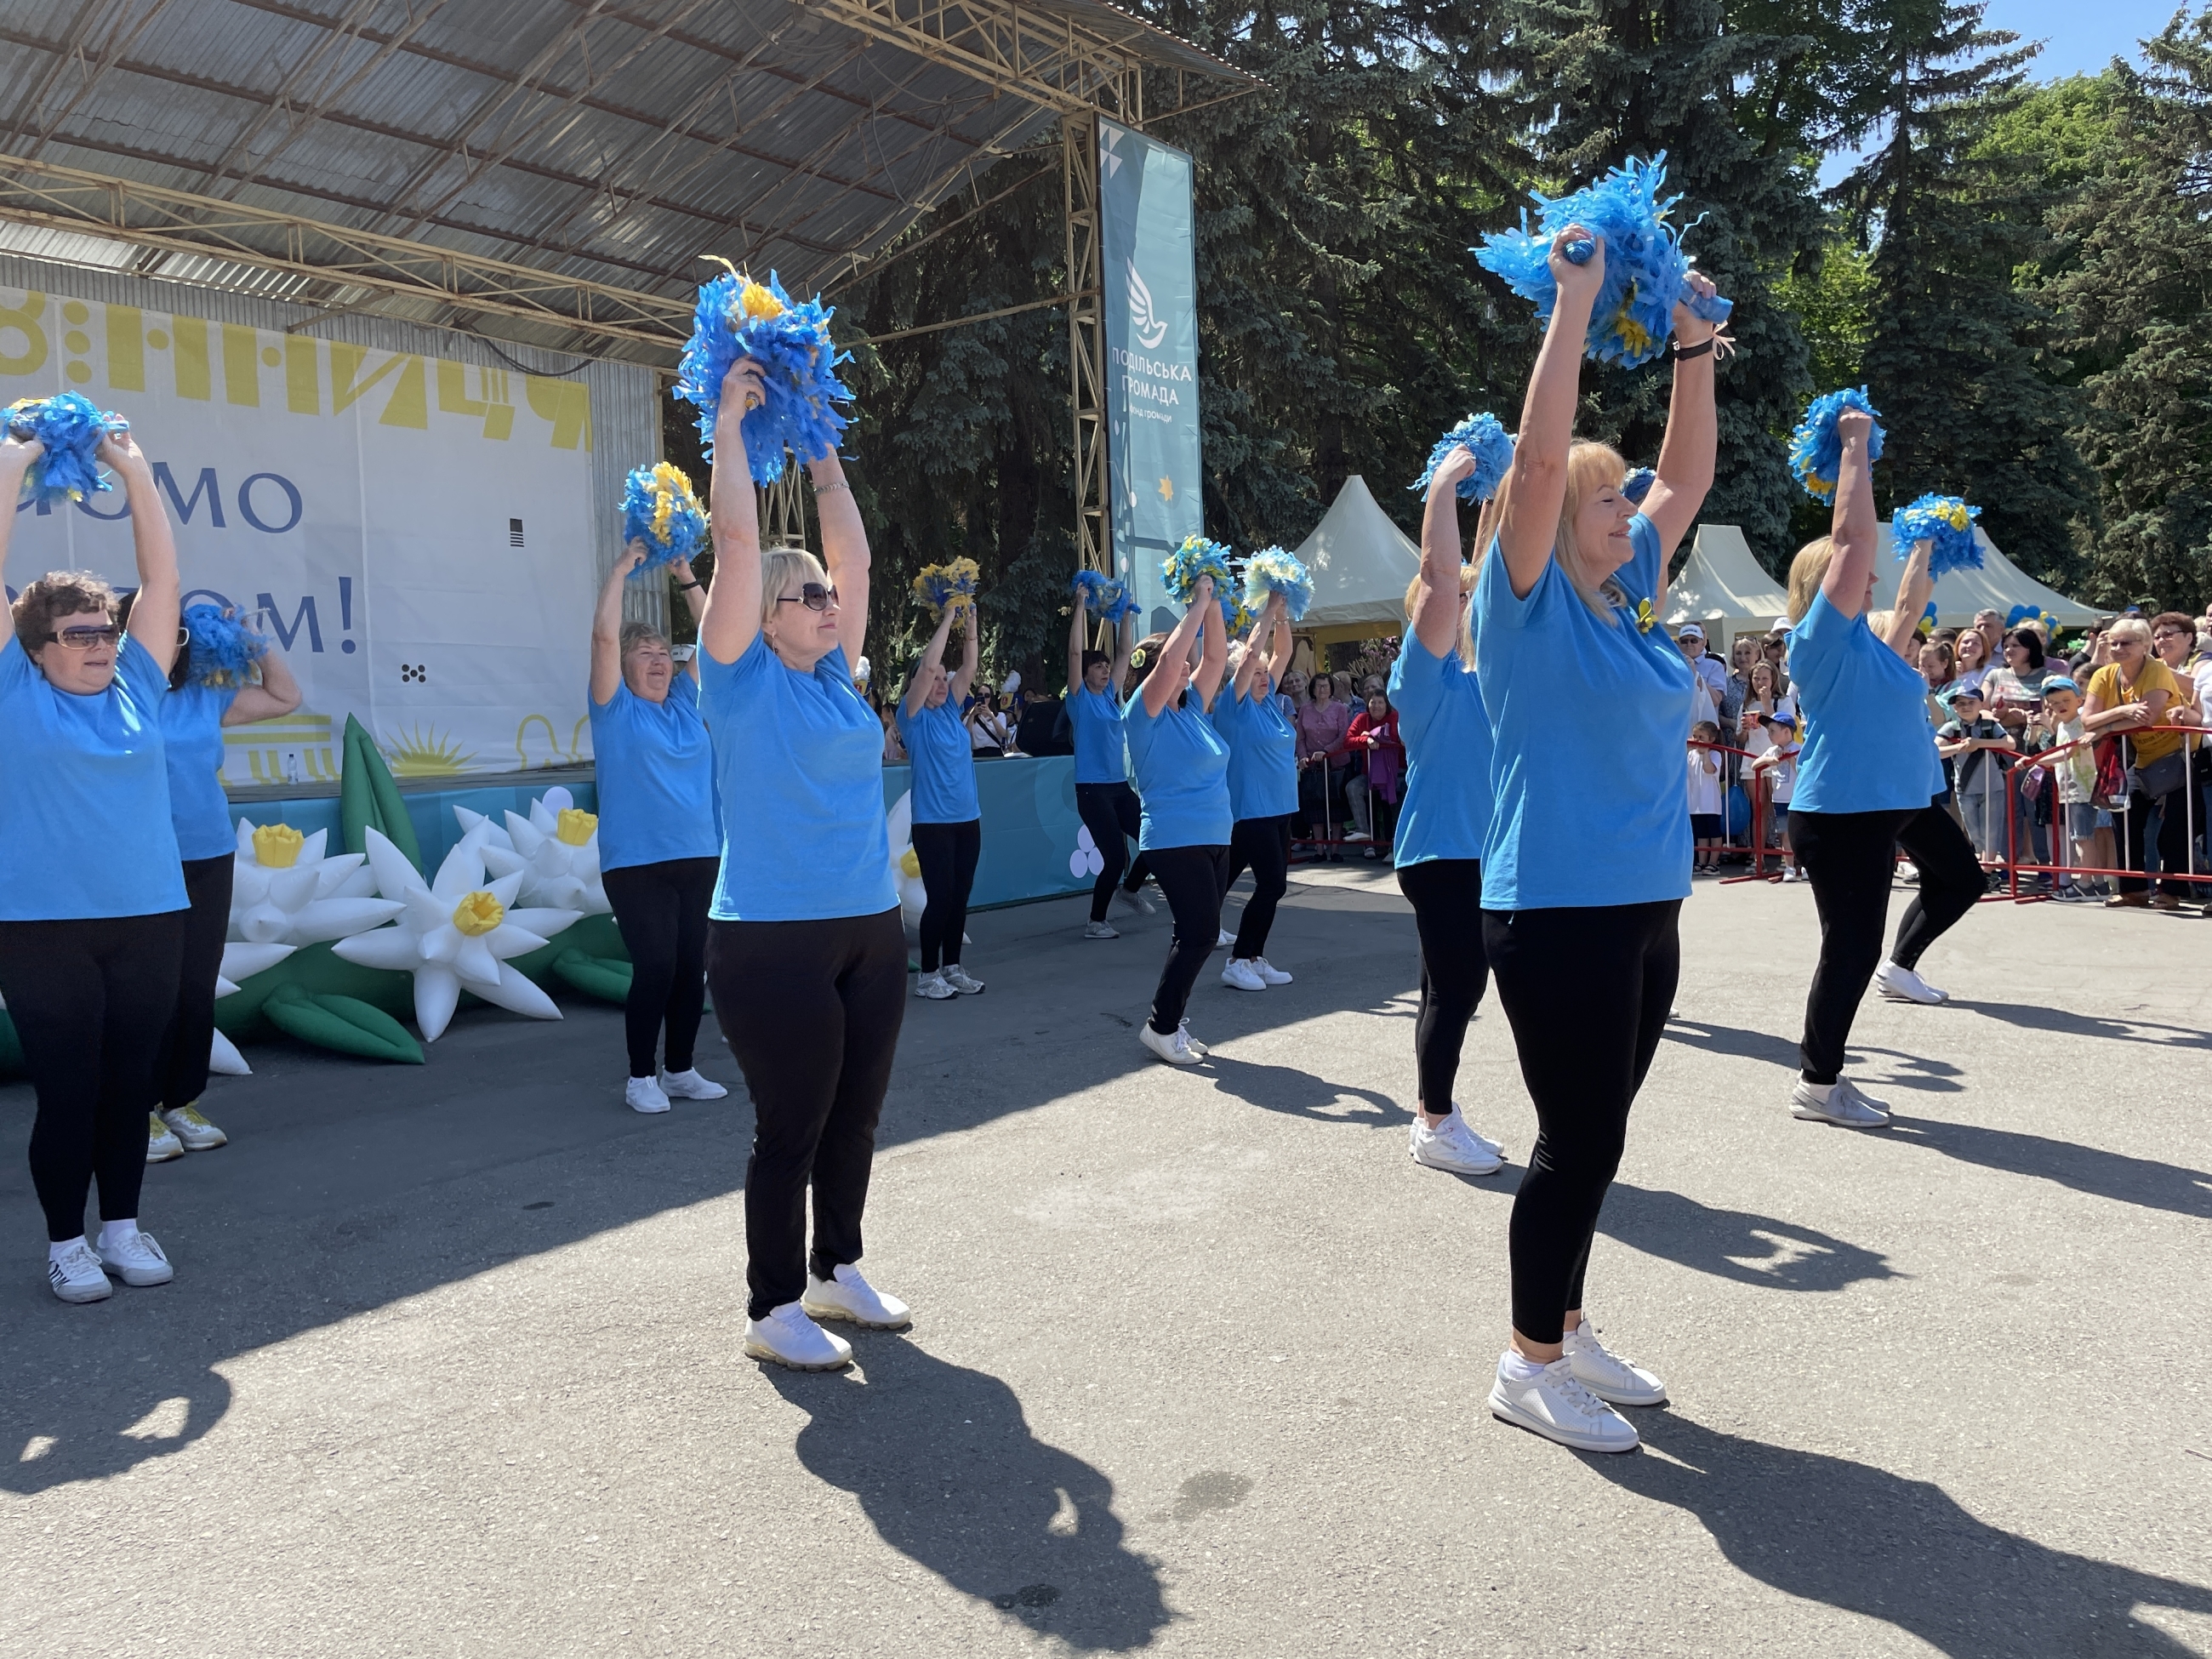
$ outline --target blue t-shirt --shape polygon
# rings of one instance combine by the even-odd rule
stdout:
[[[764,635],[758,635],[735,663],[725,665],[701,652],[701,699],[712,738],[717,783],[726,815],[720,869],[710,916],[723,921],[804,921],[878,915],[896,906],[883,796],[881,723],[854,688],[842,647],[831,649],[808,674],[791,670],[775,655]]]
[[[104,693],[80,696],[54,689],[11,634],[0,646],[0,921],[42,921],[121,917],[173,912],[188,908],[170,801],[160,708],[168,693],[167,675],[140,642],[126,635],[118,645],[114,678]]]
[[[186,861],[236,855],[235,828],[220,777],[223,760],[222,718],[236,695],[236,688],[189,684],[170,691],[158,710],[164,747],[171,815],[180,857]]]
[[[1931,742],[1926,712],[1927,686],[1923,677],[1875,635],[1863,615],[1845,618],[1822,592],[1816,592],[1808,612],[1790,632],[1787,662],[1804,726],[1790,810],[1838,813],[1922,809],[1946,788],[1941,761]]]
[[[1607,618],[1590,609],[1552,557],[1525,598],[1515,598],[1503,552],[1493,540],[1476,587],[1474,605],[1480,692],[1494,732],[1492,817],[1483,853],[1483,908],[1496,910],[1598,907],[1681,899],[1691,892],[1692,833],[1683,804],[1685,741],[1696,677],[1663,628],[1639,629],[1638,607],[1652,604],[1664,573],[1658,532],[1640,513],[1627,526],[1634,554],[1613,577],[1627,600]]]
[[[949,700],[933,708],[926,706],[910,717],[902,700],[894,718],[910,760],[912,822],[919,823],[963,823],[981,817],[969,731]]]
[[[1140,685],[1125,705],[1123,726],[1131,765],[1142,805],[1139,851],[1188,846],[1226,846],[1233,823],[1227,780],[1229,748],[1206,714],[1185,699],[1171,700],[1157,718],[1146,712]]]
[[[1492,732],[1476,673],[1467,669],[1455,649],[1440,659],[1430,653],[1409,627],[1389,678],[1389,691],[1407,753],[1407,777],[1395,840],[1395,864],[1401,867],[1436,859],[1480,860],[1492,812]]]
[[[663,701],[655,704],[620,683],[606,704],[589,703],[597,781],[600,870],[604,871],[679,860],[719,857],[721,848],[715,808],[712,744],[699,709],[699,690],[690,674],[679,667]]]
[[[1069,694],[1066,705],[1074,738],[1075,781],[1079,784],[1116,783],[1127,781],[1128,771],[1122,711],[1109,695],[1079,687]]]
[[[1297,805],[1295,732],[1272,691],[1240,697],[1226,684],[1217,695],[1210,720],[1229,748],[1228,791],[1235,821],[1281,817],[1296,811]],[[1255,673],[1255,688],[1265,683]]]

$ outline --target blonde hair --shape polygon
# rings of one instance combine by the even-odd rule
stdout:
[[[2108,640],[2124,634],[2133,638],[2139,633],[2146,645],[2150,641],[2151,631],[2149,622],[2139,617],[2122,617],[2106,629],[2106,636]]]
[[[1617,491],[1625,484],[1628,470],[1624,458],[1608,445],[1585,441],[1571,443],[1567,460],[1565,489],[1553,553],[1572,586],[1591,609],[1612,625],[1618,625],[1615,606],[1626,599],[1610,575],[1597,584],[1589,584],[1582,568],[1579,547],[1575,538],[1574,521],[1581,507],[1600,489],[1610,488]]]
[[[775,620],[786,587],[795,580],[801,585],[809,580],[817,580],[824,588],[831,585],[829,574],[820,560],[811,551],[796,546],[764,549],[762,555],[761,622],[763,629]]]
[[[1465,667],[1472,671],[1476,666],[1472,631],[1473,606],[1470,602],[1459,612],[1455,648]],[[1479,556],[1476,561],[1462,565],[1460,571],[1459,592],[1463,594],[1471,593],[1479,577],[1480,564]],[[1417,574],[1406,591],[1403,606],[1408,626],[1412,625],[1417,600],[1423,584],[1423,576]]]
[[[1795,556],[1789,574],[1787,612],[1793,624],[1803,619],[1824,581],[1833,558],[1834,544],[1832,537],[1823,536],[1805,544]]]

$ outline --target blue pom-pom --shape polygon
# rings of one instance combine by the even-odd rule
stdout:
[[[1462,501],[1483,501],[1495,495],[1513,460],[1515,441],[1493,415],[1485,413],[1468,416],[1448,432],[1433,447],[1424,471],[1410,489],[1425,491],[1438,469],[1456,448],[1467,448],[1477,462],[1474,471],[1458,482],[1455,491]]]
[[[916,602],[940,618],[949,606],[965,604],[975,598],[980,571],[975,560],[962,556],[942,565],[926,565],[914,579],[913,588]]]
[[[1877,418],[1868,443],[1869,463],[1880,459],[1885,433],[1863,387],[1842,389],[1814,399],[1793,432],[1790,456],[1791,471],[1808,494],[1823,501],[1832,501],[1840,467],[1841,446],[1837,432],[1837,418],[1847,409],[1857,410]]]
[[[774,272],[765,286],[732,271],[701,288],[693,332],[681,359],[675,394],[699,408],[698,425],[707,459],[713,460],[713,436],[723,380],[732,365],[748,357],[762,364],[765,403],[744,416],[741,428],[751,477],[761,485],[778,479],[785,471],[787,447],[806,462],[834,453],[850,418],[835,405],[854,396],[838,379],[835,369],[851,355],[836,351],[828,325],[832,313],[816,300],[793,302]]]
[[[1632,503],[1639,505],[1643,502],[1656,478],[1656,471],[1649,468],[1638,468],[1627,472],[1619,493]]]
[[[189,641],[189,682],[202,686],[231,689],[251,684],[252,666],[265,654],[270,646],[266,638],[214,604],[202,603],[185,608],[180,619]]]
[[[1634,368],[1659,356],[1671,334],[1674,307],[1682,299],[1692,258],[1681,251],[1680,235],[1666,219],[1680,196],[1662,198],[1664,152],[1648,162],[1632,158],[1593,185],[1557,199],[1531,191],[1537,211],[1536,228],[1531,230],[1526,209],[1520,229],[1487,234],[1474,252],[1478,264],[1498,276],[1516,294],[1535,304],[1540,322],[1548,322],[1558,294],[1548,261],[1552,240],[1570,224],[1580,224],[1606,242],[1605,273],[1586,337],[1586,356]],[[1723,298],[1692,296],[1692,313],[1714,323],[1724,321],[1733,306]],[[1565,250],[1571,263],[1586,263],[1595,252],[1595,240],[1577,239]]]
[[[1255,617],[1270,598],[1279,593],[1285,597],[1287,618],[1293,623],[1303,620],[1313,598],[1313,581],[1310,569],[1292,554],[1278,545],[1272,545],[1252,555],[1245,566],[1244,605]]]
[[[81,501],[91,494],[111,490],[113,487],[100,471],[96,459],[99,445],[107,435],[128,431],[128,422],[116,413],[104,412],[82,394],[65,392],[48,398],[21,399],[9,407],[4,418],[17,441],[38,441],[44,453],[26,471],[21,500],[42,501]]]
[[[1162,574],[1168,592],[1176,604],[1188,606],[1201,574],[1212,576],[1217,591],[1225,590],[1232,580],[1230,566],[1231,549],[1197,534],[1187,538],[1177,550],[1162,561]]]
[[[1114,625],[1137,611],[1137,605],[1122,583],[1096,570],[1086,568],[1076,571],[1071,590],[1083,596],[1089,613],[1098,620]]]
[[[1906,560],[1916,543],[1925,539],[1931,543],[1929,571],[1936,578],[1952,570],[1983,568],[1983,555],[1972,530],[1981,511],[1958,497],[1928,494],[1895,512],[1892,523],[1893,540],[1899,561]]]
[[[691,559],[704,547],[709,532],[708,520],[695,495],[686,474],[665,460],[652,466],[639,466],[628,474],[624,502],[623,542],[641,541],[648,554],[632,578],[644,571]]]
[[[1233,588],[1218,590],[1218,600],[1226,636],[1234,638],[1244,635],[1257,620],[1259,613],[1256,608],[1249,606],[1243,596]]]

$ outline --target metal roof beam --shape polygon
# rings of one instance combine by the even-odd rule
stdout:
[[[45,125],[27,152],[34,156],[43,147],[58,125],[81,105],[137,37],[165,10],[172,0],[155,0],[134,20],[130,17],[128,0],[117,0],[110,9],[117,13],[96,65],[86,62],[83,40],[92,31],[95,14],[102,9],[102,0],[86,0],[75,23],[59,47],[52,70],[27,97],[18,118],[0,143],[0,149],[14,149],[46,97],[72,59],[84,65],[84,73],[76,91]]]
[[[1005,93],[1018,95],[1059,114],[1081,114],[1093,110],[1098,88],[1144,66],[1143,54],[1076,29],[1072,21],[1053,22],[1024,12],[1018,4],[987,4],[976,0],[792,0],[823,15],[926,59],[951,66]]]

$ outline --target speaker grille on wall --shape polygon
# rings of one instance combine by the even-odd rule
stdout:
[[[511,547],[520,548],[525,547],[524,522],[520,518],[510,518],[508,522],[510,543]]]

